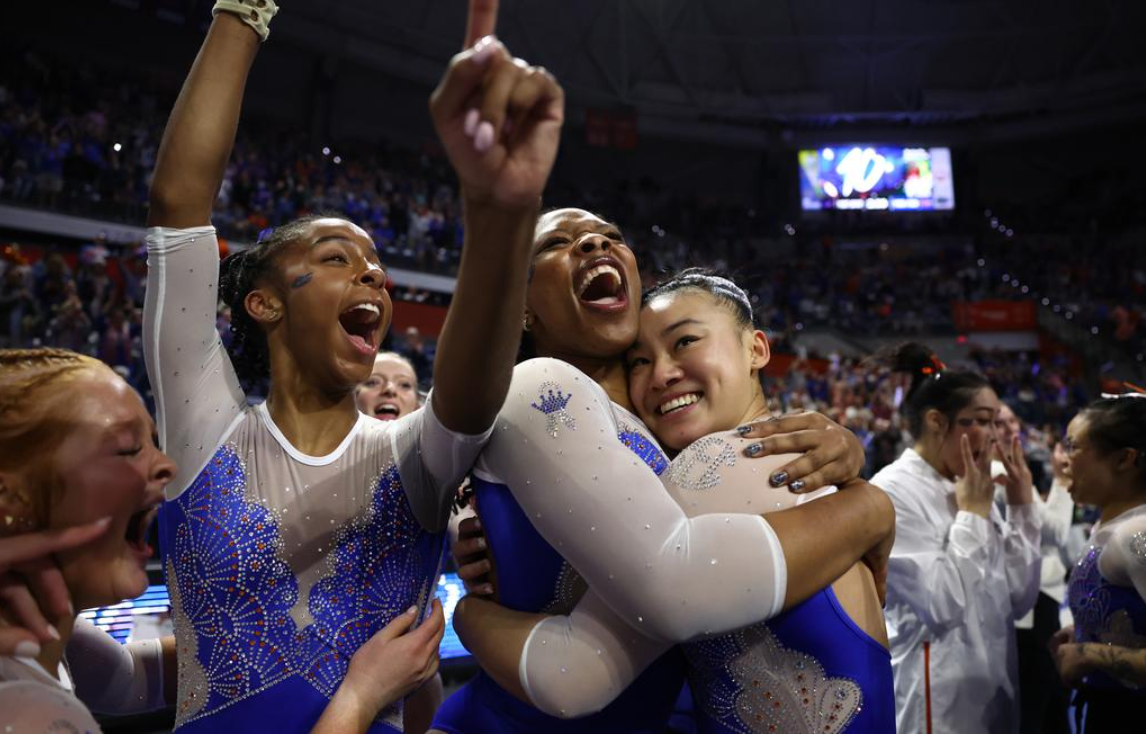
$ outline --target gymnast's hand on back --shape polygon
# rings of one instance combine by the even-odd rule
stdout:
[[[744,449],[745,456],[756,458],[785,453],[801,453],[801,457],[773,472],[769,481],[775,487],[787,485],[792,492],[805,493],[830,485],[841,487],[858,477],[865,463],[865,456],[862,444],[854,433],[818,412],[802,412],[754,422],[736,429],[742,437],[762,439]]]

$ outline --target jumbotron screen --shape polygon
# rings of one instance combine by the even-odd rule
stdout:
[[[807,211],[844,210],[884,211],[942,211],[954,209],[954,193],[950,149],[945,147],[897,147],[877,145],[850,145],[799,151],[799,157],[802,210]]]

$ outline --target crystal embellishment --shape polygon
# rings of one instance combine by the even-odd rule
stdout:
[[[565,394],[557,382],[550,381],[542,383],[538,388],[538,395],[537,402],[531,403],[532,407],[546,415],[547,419],[546,432],[553,438],[557,438],[559,428],[563,426],[570,430],[575,430],[576,426],[575,420],[569,412],[567,407],[572,397],[572,394]]]

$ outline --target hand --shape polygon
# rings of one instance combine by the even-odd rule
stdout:
[[[1004,485],[1006,491],[1007,505],[1017,505],[1030,504],[1033,500],[1033,477],[1026,461],[1019,437],[1015,436],[1010,447],[999,445],[997,452],[1004,466],[1005,474],[997,476],[992,480]]]
[[[492,35],[496,28],[498,0],[471,0],[465,45],[466,49],[454,57],[430,100],[430,113],[439,137],[462,184],[463,193],[468,200],[512,208],[537,206],[555,159],[564,117],[564,92],[553,76],[544,69],[511,57],[503,45]]]
[[[960,444],[963,461],[964,474],[958,477],[955,489],[956,502],[959,510],[974,513],[986,519],[989,515],[994,495],[994,483],[989,471],[994,439],[980,453],[978,460],[975,459],[971,450],[969,438],[965,434],[960,437]]]
[[[432,612],[415,630],[408,631],[417,619],[417,609],[413,607],[397,617],[363,644],[350,660],[347,674],[331,702],[338,707],[351,707],[359,721],[369,722],[385,707],[415,690],[436,674],[439,666],[439,646],[445,629],[444,614],[439,600],[434,599]]]
[[[458,576],[462,580],[467,593],[482,596],[490,596],[495,593],[492,560],[488,551],[488,546],[479,518],[475,516],[462,520],[458,526],[458,540],[451,547],[451,552],[458,567]]]
[[[101,536],[107,529],[110,517],[89,524],[50,531],[36,531],[0,538],[0,608],[12,626],[0,627],[0,656],[19,654],[33,656],[39,654],[41,643],[60,638],[48,619],[55,621],[70,616],[73,612],[68,590],[51,554],[82,546]]]
[[[1053,634],[1047,644],[1047,650],[1051,653],[1052,657],[1056,657],[1058,648],[1063,644],[1070,643],[1074,637],[1074,625],[1061,628]]]
[[[1063,684],[1069,687],[1078,687],[1089,671],[1085,654],[1085,643],[1065,642],[1056,646],[1053,651],[1054,660]]]
[[[777,487],[787,484],[793,492],[809,492],[828,485],[841,486],[858,477],[865,463],[863,446],[854,434],[820,413],[807,412],[754,422],[736,429],[742,437],[764,439],[744,449],[745,456],[753,458],[785,453],[802,453],[802,456],[773,473],[770,479],[772,485]]]

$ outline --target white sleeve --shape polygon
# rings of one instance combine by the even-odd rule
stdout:
[[[1113,584],[1135,588],[1142,598],[1146,600],[1146,515],[1129,520],[1116,529],[1103,548],[1099,560],[1099,569],[1103,576]]]
[[[786,589],[786,567],[778,537],[761,516],[741,514],[710,514],[689,518],[665,490],[658,477],[617,439],[617,425],[608,396],[594,381],[565,362],[537,358],[517,366],[506,402],[485,453],[485,465],[508,486],[534,526],[621,618],[649,636],[680,642],[705,634],[730,631],[775,615],[781,608]]]
[[[121,645],[103,631],[84,618],[77,618],[72,636],[66,649],[66,655],[75,685],[76,694],[91,710],[102,714],[125,715],[155,710],[165,707],[162,651],[159,639],[143,640]]]
[[[645,668],[671,647],[671,643],[653,640],[638,632],[613,612],[590,588],[569,615],[549,617],[535,626],[525,644],[519,670],[521,684],[534,706],[547,714],[564,718],[582,717],[597,712],[609,704],[639,676]]]
[[[916,488],[904,485],[895,477],[882,474],[872,480],[884,489],[893,502],[896,514],[896,535],[888,566],[888,604],[906,604],[935,635],[964,623],[967,598],[979,592],[989,555],[991,526],[988,520],[972,513],[959,511],[951,525],[938,532],[918,502]]]
[[[49,734],[55,732],[84,732],[88,734],[99,734],[101,728],[78,699],[63,689],[32,681],[0,682],[0,731],[36,734]]]
[[[1037,601],[1041,580],[1041,528],[1040,515],[1032,504],[1020,505],[1008,505],[1006,521],[1002,527],[1005,571],[1010,591],[1013,614],[1019,619],[1033,609]]]
[[[1042,543],[1063,551],[1067,545],[1073,514],[1073,500],[1062,484],[1055,480],[1052,484],[1045,503],[1040,503],[1042,528],[1041,535]]]
[[[178,474],[167,486],[168,500],[180,495],[213,454],[227,429],[246,406],[246,399],[216,328],[219,270],[218,243],[213,226],[182,229],[154,227],[147,230],[148,270],[143,332],[146,366],[157,407],[157,423],[161,447],[178,464]]]
[[[390,437],[405,491],[413,512],[423,527],[432,532],[439,532],[446,528],[451,504],[463,479],[487,444],[493,428],[481,434],[473,435],[454,432],[444,426],[434,413],[431,400],[427,398],[423,407],[401,418],[392,425]]]

